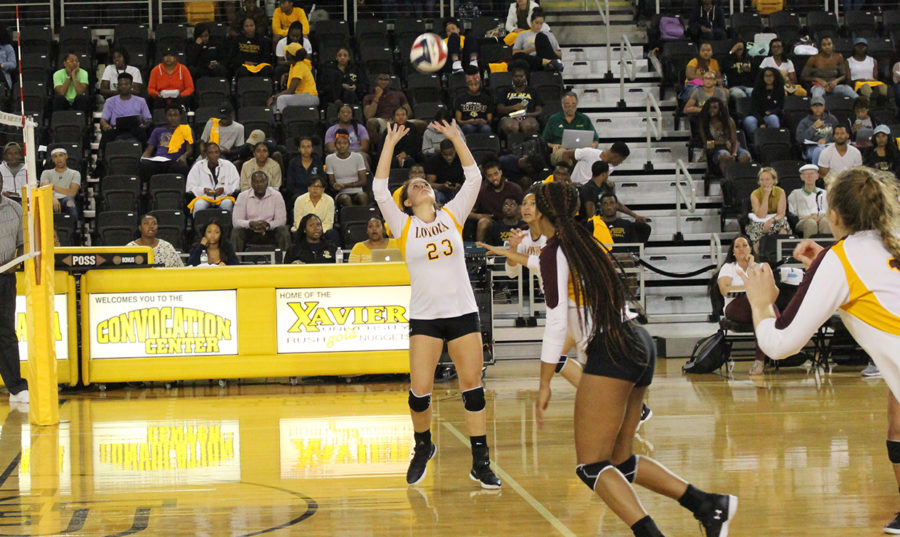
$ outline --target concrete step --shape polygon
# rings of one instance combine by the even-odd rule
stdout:
[[[599,82],[593,81],[586,83],[577,79],[572,79],[572,91],[579,96],[579,108],[583,110],[587,108],[600,108],[609,109],[618,107],[619,101],[623,98],[621,86],[618,79],[614,79],[607,82]],[[624,98],[627,109],[638,110],[645,110],[647,97],[643,94],[648,92],[652,93],[656,99],[665,115],[670,115],[674,120],[674,114],[665,114],[667,112],[674,112],[677,102],[674,96],[664,100],[659,100],[658,83],[650,81],[631,82],[626,79],[624,86]]]
[[[716,233],[721,230],[721,223],[719,214],[711,215],[705,214],[689,213],[683,210],[681,218],[681,232],[687,234],[705,234]],[[641,211],[640,214],[648,218],[648,223],[652,226],[652,230],[650,240],[666,240],[671,238],[676,231],[676,224],[678,217],[671,215],[661,215],[653,216],[647,211]]]
[[[677,251],[665,254],[660,253],[654,254],[644,254],[644,260],[655,267],[668,272],[677,273],[685,273],[692,272],[712,263],[712,258],[711,254],[708,250],[704,253],[684,253]],[[650,270],[644,270],[645,281],[672,281],[672,278],[658,274]],[[710,269],[699,275],[693,277],[690,279],[704,280],[708,280],[712,275],[714,269]]]
[[[566,12],[591,12],[596,13],[598,10],[598,4],[593,0],[543,0],[541,3],[542,8],[549,13]],[[610,10],[631,10],[631,3],[627,0],[615,0],[610,2]],[[601,1],[600,6],[605,4]]]
[[[553,27],[553,32],[562,47],[567,47],[587,45],[605,44],[606,34],[605,28],[595,24],[577,25],[570,25],[562,24]],[[618,45],[623,41],[623,35],[627,36],[630,43],[645,45],[647,41],[646,31],[632,24],[613,24],[610,30],[610,44]]]
[[[605,59],[585,60],[575,60],[564,56],[563,61],[565,78],[598,78],[602,77],[611,70],[617,79],[621,78],[622,63],[624,60],[625,77],[626,81],[642,81],[648,78],[658,77],[658,74],[653,71],[647,59],[637,57],[633,63],[630,58],[623,59],[619,58],[611,59],[609,65]],[[635,66],[635,80],[630,78],[632,62]],[[611,69],[606,66],[611,65]]]
[[[651,320],[661,321],[674,315],[690,315],[700,317],[696,320],[705,319],[712,311],[710,300],[706,293],[706,287],[700,285],[687,287],[676,286],[662,287],[645,287],[645,303],[648,316]]]
[[[583,45],[572,47],[561,46],[564,61],[581,61],[606,60],[606,53],[607,47],[603,44],[598,45]],[[610,47],[610,60],[617,60],[624,55],[622,46],[618,45],[614,45]],[[633,44],[635,55],[639,58],[645,57],[645,50],[643,45],[637,45]]]
[[[618,177],[614,175],[613,179],[616,187],[616,193],[619,199],[627,205],[672,204],[674,208],[676,201],[676,193],[674,176],[671,180],[652,180],[648,179],[642,180],[632,180],[626,177]],[[698,197],[698,202],[717,202],[722,198],[711,197]]]

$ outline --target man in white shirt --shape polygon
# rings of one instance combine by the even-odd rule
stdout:
[[[819,177],[819,167],[813,164],[806,164],[799,169],[803,187],[793,190],[788,197],[789,212],[800,218],[795,228],[805,239],[814,235],[831,234],[830,225],[826,216],[827,210],[827,199],[825,190],[816,186],[816,182]]]
[[[836,176],[845,170],[854,166],[860,166],[863,164],[861,154],[859,150],[849,144],[850,135],[849,128],[844,125],[836,125],[833,129],[834,144],[822,151],[818,160],[819,176],[824,179],[830,175]]]
[[[220,158],[221,154],[219,145],[210,141],[205,147],[206,157],[197,160],[189,172],[186,182],[186,191],[193,194],[196,198],[188,205],[193,213],[215,206],[229,211],[233,210],[235,197],[240,190],[240,176],[235,166],[227,160]]]
[[[615,142],[606,150],[601,150],[596,148],[588,147],[564,151],[562,159],[568,161],[574,159],[576,163],[571,176],[571,181],[579,187],[591,181],[593,177],[592,168],[594,163],[601,160],[605,162],[609,165],[609,174],[612,174],[615,168],[619,166],[627,159],[630,154],[630,150],[625,142]]]

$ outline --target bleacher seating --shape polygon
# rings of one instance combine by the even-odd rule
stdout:
[[[149,187],[150,209],[154,211],[157,210],[184,210],[186,205],[185,200],[186,191],[185,184],[186,180],[184,176],[179,174],[156,174],[151,177]]]

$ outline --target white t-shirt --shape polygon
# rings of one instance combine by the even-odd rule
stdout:
[[[601,155],[604,150],[590,147],[579,148],[574,151],[574,156],[576,160],[576,164],[572,171],[571,178],[572,183],[580,186],[585,184],[592,179],[592,165],[601,159]],[[610,176],[613,172],[615,167],[610,164],[609,169]]]
[[[325,163],[326,172],[330,175],[334,175],[335,182],[339,184],[350,184],[358,181],[358,171],[366,171],[365,161],[360,153],[351,152],[347,158],[343,159],[339,158],[336,153],[329,154],[326,158]],[[355,194],[360,193],[364,190],[361,186],[341,189],[338,193]]]
[[[825,190],[820,188],[815,188],[813,193],[806,193],[802,187],[792,191],[787,198],[789,211],[801,219],[810,216],[823,215],[827,213],[827,198]]]
[[[847,149],[843,157],[839,154],[833,143],[821,152],[817,165],[821,168],[824,167],[829,169],[829,175],[836,175],[849,168],[855,166],[860,166],[863,164],[861,154],[859,150],[851,145],[847,144]]]
[[[279,40],[276,45],[275,53],[277,58],[284,59],[285,57],[285,53],[284,51],[287,44],[287,36]],[[303,47],[310,56],[313,52],[311,43],[308,37],[303,37]]]
[[[118,77],[120,72],[114,64],[108,64],[105,69],[101,78],[101,81],[109,81],[111,90],[116,90]],[[133,76],[133,84],[143,84],[141,73],[136,67],[128,65],[123,71]]]
[[[723,264],[718,274],[717,281],[725,277],[732,277],[731,286],[743,286],[744,282],[737,272],[738,266],[736,262]],[[737,297],[731,297],[726,295],[724,299],[725,308]]]
[[[767,68],[773,68],[781,72],[784,79],[787,80],[789,73],[795,73],[795,68],[791,60],[786,60],[781,63],[781,65],[777,65],[773,57],[770,56],[765,58],[760,64],[760,70]]]

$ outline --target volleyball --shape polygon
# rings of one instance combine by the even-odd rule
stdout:
[[[410,61],[414,68],[420,72],[425,73],[433,73],[440,70],[444,65],[448,57],[447,47],[443,40],[437,35],[433,33],[423,33],[416,38],[412,46],[410,54]]]

